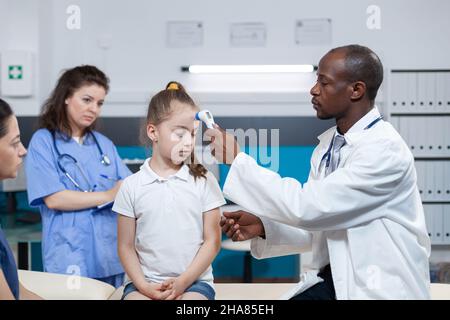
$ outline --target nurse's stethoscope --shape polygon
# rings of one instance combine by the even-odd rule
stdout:
[[[87,189],[83,189],[77,181],[68,173],[63,164],[63,160],[68,160],[74,163],[80,172],[82,177],[86,183],[86,185],[89,185],[89,181],[83,170],[76,159],[72,156],[66,153],[61,154],[57,146],[56,141],[56,134],[54,130],[52,133],[54,148],[58,156],[57,161],[58,166],[65,175],[75,186],[78,190],[85,192],[93,192],[96,186],[92,188]],[[98,141],[93,132],[90,131],[89,133],[93,138],[99,152],[101,156],[100,161],[103,165],[108,166],[111,164],[109,157],[104,153]]]
[[[331,153],[334,141],[334,138],[332,139],[327,151],[326,152],[323,156],[321,160],[320,165],[326,158],[326,163],[325,167],[326,169],[329,167],[331,159]],[[377,123],[384,118],[381,116],[376,119],[372,121],[369,125],[364,128],[364,130],[370,129],[371,128]]]

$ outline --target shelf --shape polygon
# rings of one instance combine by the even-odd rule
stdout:
[[[450,111],[448,112],[425,112],[427,113],[421,112],[392,112],[391,111],[390,116],[412,116],[410,117],[419,116],[425,116],[429,117],[434,116],[450,116]]]

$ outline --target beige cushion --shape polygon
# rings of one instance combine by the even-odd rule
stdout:
[[[290,283],[254,283],[250,284],[244,283],[219,283],[215,284],[216,292],[216,300],[277,300],[286,292],[296,284]],[[120,300],[123,293],[123,287],[120,287],[111,295],[110,300]]]
[[[432,301],[433,300],[450,300],[450,284],[432,283],[431,286],[430,291]]]
[[[112,286],[100,281],[88,278],[80,277],[80,285],[78,289],[70,289],[71,276],[57,274],[19,270],[19,278],[21,283],[29,290],[36,293],[46,299],[63,300],[120,300],[123,291],[123,287],[116,289]],[[286,292],[292,288],[295,284],[291,283],[220,283],[216,284],[216,300],[274,300],[278,299]],[[450,300],[450,284],[441,284],[431,283],[431,298],[434,300]]]
[[[106,300],[112,295],[115,290],[113,286],[100,281],[88,278],[82,277],[79,278],[79,282],[71,276],[58,274],[31,271],[23,270],[19,270],[19,279],[23,286],[29,290],[39,295],[45,299],[54,300]]]

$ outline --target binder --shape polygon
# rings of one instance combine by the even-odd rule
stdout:
[[[442,188],[442,192],[443,200],[446,201],[450,201],[450,161],[445,161],[444,164],[444,170],[443,174],[441,178],[443,187]]]
[[[396,113],[394,112],[398,112],[402,109],[401,108],[402,95],[404,91],[402,88],[404,84],[402,80],[403,73],[393,72],[391,74],[391,86],[390,84],[391,91],[390,89],[391,95],[391,112]]]
[[[428,204],[424,204],[423,207],[424,211],[425,221],[427,232],[430,239],[432,239],[433,227],[433,225],[431,217],[431,206],[433,205]]]
[[[401,134],[400,125],[400,118],[397,116],[391,116],[390,118],[390,122],[391,124],[402,137],[404,136]]]
[[[425,161],[425,169],[426,167],[425,174],[426,174],[425,181],[425,190],[426,200],[429,201],[435,201],[436,199],[435,180],[436,182],[434,171],[435,173],[435,168],[434,161]]]
[[[411,112],[413,113],[418,111],[419,110],[417,104],[418,100],[417,85],[417,80],[418,78],[417,73],[413,72],[407,72],[409,73],[405,73],[406,85],[406,91],[405,95],[406,105],[406,112]]]
[[[424,130],[426,123],[426,117],[420,116],[416,117],[411,117],[412,122],[410,127],[410,134],[412,139],[415,140],[416,150],[416,155],[421,156],[423,156],[427,154],[425,137],[423,128]]]
[[[416,161],[415,164],[417,176],[417,185],[423,202],[425,199],[424,184],[424,165],[423,167],[424,162],[422,161]]]
[[[434,177],[435,177],[434,181],[435,189],[435,200],[438,201],[443,201],[445,200],[444,189],[444,184],[445,166],[445,162],[443,161],[433,161],[435,164]]]
[[[434,240],[433,242],[437,244],[442,244],[444,239],[443,234],[443,222],[442,205],[438,204],[434,205],[433,204],[434,209],[433,216],[433,224]]]
[[[444,204],[442,205],[443,223],[443,243],[448,244],[450,244],[450,205],[448,204]]]
[[[425,73],[421,72],[422,73],[418,73],[417,80],[417,90],[418,110],[420,112],[425,112],[427,111],[426,107],[427,93],[427,78]]]
[[[444,118],[443,116],[444,126],[444,131],[445,143],[443,147],[446,155],[449,156],[450,156],[450,118],[449,116],[445,116]],[[449,107],[449,111],[450,113],[450,109]],[[450,88],[449,91],[450,93]]]
[[[446,78],[450,73],[444,72],[439,72],[437,73],[436,74],[436,95],[435,100],[436,102],[435,109],[434,109],[436,113],[443,112],[445,112],[446,94],[446,90],[450,90],[446,86]]]
[[[413,155],[416,155],[417,150],[417,146],[414,139],[412,127],[413,123],[413,117],[403,117],[402,120],[401,127],[404,128],[404,137]]]
[[[444,106],[445,112],[450,112],[450,72],[446,72],[444,78],[445,76],[445,89],[444,87],[445,93]]]
[[[445,143],[445,137],[443,133],[444,129],[445,121],[444,123],[445,118],[439,117],[435,117],[435,124],[434,128],[431,128],[433,133],[434,146],[435,152],[434,152],[436,156],[443,156],[445,155],[445,151],[443,147]]]
[[[427,72],[425,73],[426,89],[426,103],[427,105],[426,110],[431,113],[435,112],[436,102],[435,100],[436,96],[436,72]]]

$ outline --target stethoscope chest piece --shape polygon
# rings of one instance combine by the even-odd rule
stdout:
[[[101,162],[103,165],[108,166],[112,163],[111,162],[108,156],[106,155],[102,155]]]

